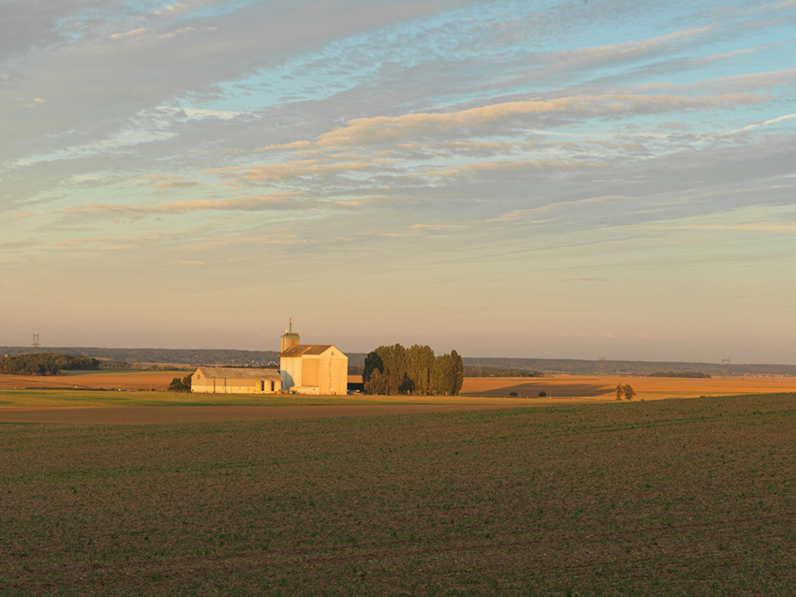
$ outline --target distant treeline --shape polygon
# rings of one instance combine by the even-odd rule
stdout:
[[[643,376],[663,371],[699,371],[712,376],[733,375],[796,375],[796,365],[774,364],[734,364],[726,365],[719,363],[651,361],[599,360],[509,358],[496,357],[483,358],[464,357],[465,367],[498,367],[512,369],[522,369],[530,371],[542,371],[546,373],[563,373],[579,375],[633,375]]]
[[[108,359],[101,359],[99,367],[102,369],[129,369],[133,367],[133,365],[127,361],[123,361]]]
[[[724,365],[720,363],[648,361],[553,359],[498,357],[463,357],[463,366],[520,370],[530,372],[561,373],[588,375],[644,375],[664,371],[700,371],[713,376],[730,375],[796,375],[796,365],[772,364],[736,364]],[[190,365],[257,366],[263,367],[270,363],[279,361],[278,351],[254,351],[223,349],[179,349],[60,347],[47,350],[67,355],[88,355],[95,358],[130,363],[173,363]],[[0,347],[0,355],[20,355],[33,353],[32,347]],[[351,367],[363,367],[367,353],[362,353],[346,352]]]
[[[436,356],[430,347],[415,345],[407,349],[399,344],[389,346],[381,346],[368,354],[365,360],[362,376],[365,393],[370,394],[390,395],[405,394],[430,395],[458,395],[463,383],[464,371],[461,357],[455,350],[448,354]]]
[[[0,373],[12,375],[57,376],[62,370],[94,370],[99,369],[100,362],[96,359],[83,355],[75,356],[51,353],[38,353],[26,355],[0,357]]]
[[[279,351],[254,351],[223,349],[167,349],[145,348],[111,348],[89,347],[59,347],[52,350],[61,354],[72,355],[88,355],[100,359],[106,359],[128,364],[137,363],[169,363],[195,365],[215,365],[265,367],[269,363],[279,362]],[[0,347],[0,355],[4,354],[12,356],[33,353],[33,349],[29,347]],[[360,363],[364,360],[364,354]]]
[[[537,371],[531,371],[523,369],[515,369],[496,367],[464,366],[464,377],[545,377],[544,373]],[[364,370],[364,365],[348,365],[348,375],[362,375]]]
[[[471,366],[464,367],[464,377],[544,377],[544,373],[536,371],[532,371],[524,369],[519,369],[495,367]]]
[[[656,372],[648,374],[647,377],[683,378],[713,378],[710,374],[698,371],[664,371],[660,372]]]

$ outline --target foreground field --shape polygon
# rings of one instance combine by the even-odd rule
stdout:
[[[796,451],[793,446],[796,411],[795,395],[760,396],[558,406],[469,412],[314,419],[129,426],[92,426],[9,424],[0,426],[0,586],[6,594],[186,594],[229,593],[367,595],[378,594],[791,595],[796,592]]]

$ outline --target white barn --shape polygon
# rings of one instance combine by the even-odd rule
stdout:
[[[283,389],[293,392],[304,394],[335,395],[346,395],[348,387],[348,357],[334,345],[301,345],[299,333],[292,332],[292,320],[290,328],[281,338],[280,367],[283,383]]]
[[[282,378],[276,369],[257,368],[200,367],[191,377],[191,392],[200,393],[247,394],[273,394],[282,391]]]

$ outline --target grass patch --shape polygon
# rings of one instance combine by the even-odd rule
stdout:
[[[378,397],[354,399],[340,396],[307,396],[290,394],[280,395],[194,394],[190,393],[130,391],[71,389],[46,389],[4,390],[0,389],[0,406],[29,407],[96,406],[287,406],[353,404],[385,404]]]
[[[4,426],[0,441],[0,584],[9,594],[53,594],[63,586],[76,593],[260,593],[270,595],[430,595],[662,595],[790,595],[796,593],[796,452],[793,448],[796,408],[794,394],[464,412],[297,420],[138,426]]]

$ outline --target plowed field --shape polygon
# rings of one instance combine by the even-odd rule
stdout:
[[[582,404],[550,402],[539,407],[349,417],[121,425],[1,424],[0,434],[0,595],[353,595],[552,595],[796,596],[796,451],[793,444],[796,398],[793,394],[768,395]],[[89,394],[124,400],[158,400],[172,396],[157,392],[4,391],[0,401],[22,394]],[[187,405],[159,407],[161,412],[195,408]],[[149,407],[114,409],[130,416]],[[542,401],[514,399],[516,405],[538,404]]]

